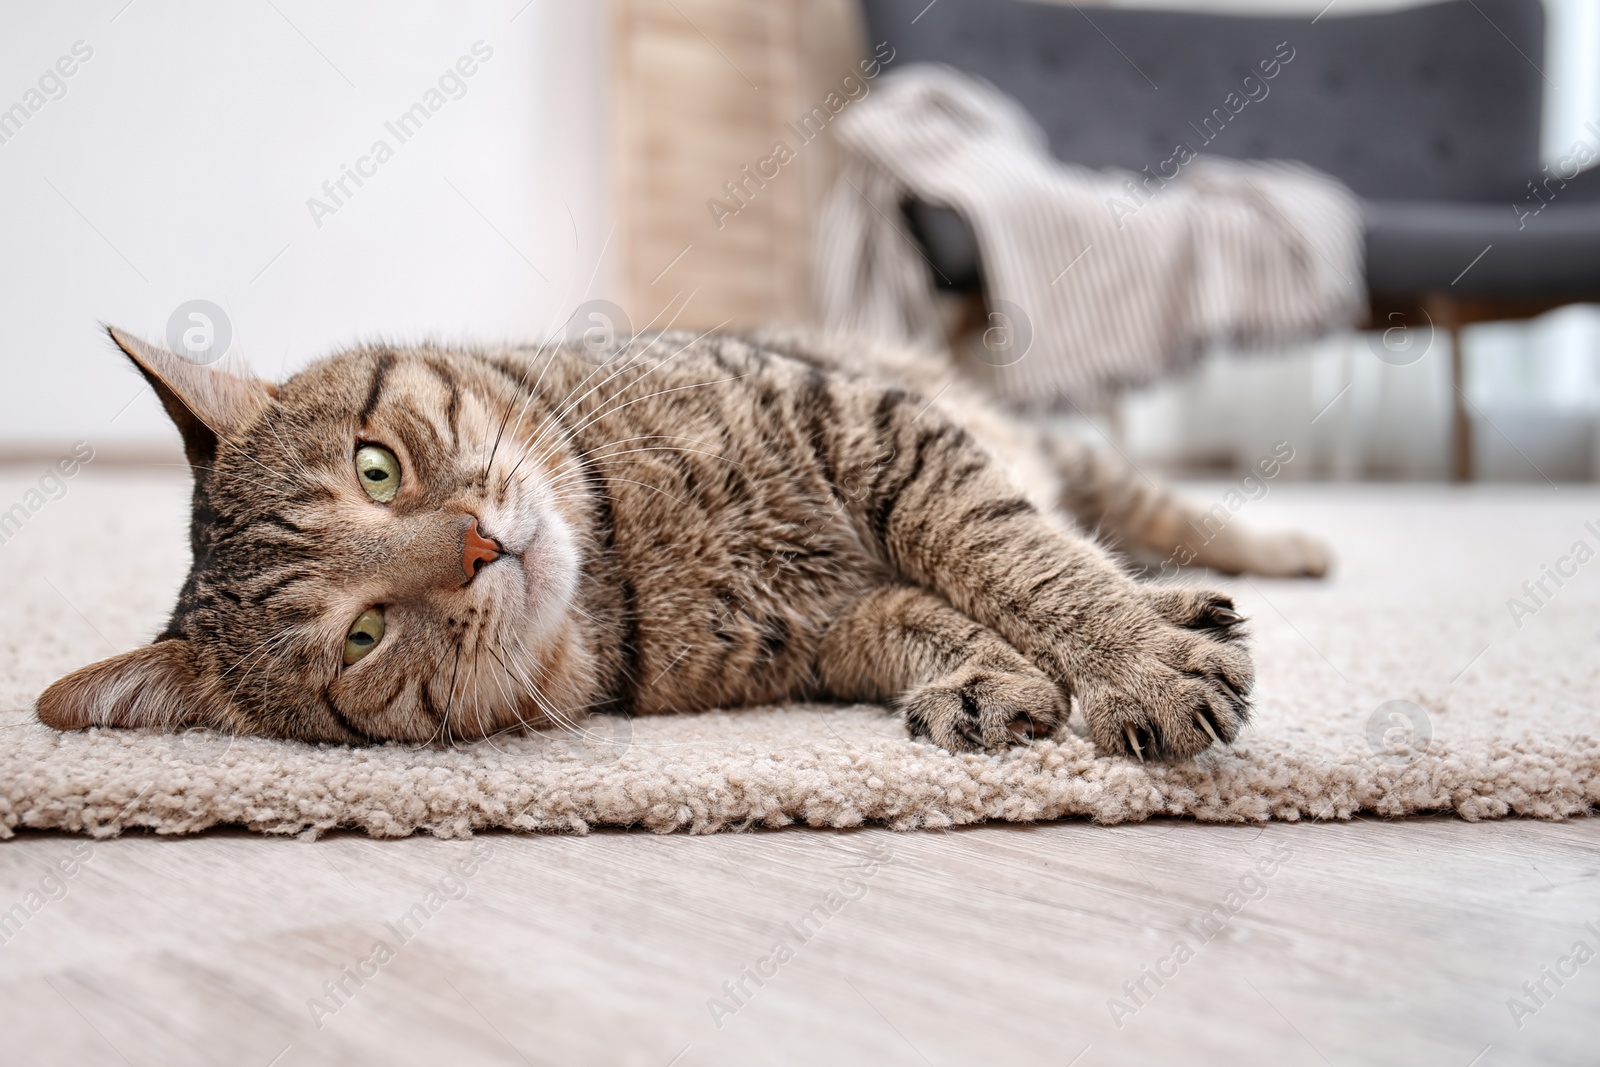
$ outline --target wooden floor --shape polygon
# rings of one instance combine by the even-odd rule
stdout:
[[[137,835],[88,845],[83,838],[28,833],[1,847],[0,940],[0,1064],[165,1065],[442,1064],[1043,1064],[1503,1065],[1600,1063],[1600,962],[1577,963],[1574,942],[1600,953],[1600,820],[1476,824],[1441,818],[1238,828],[1159,822],[1108,829],[1080,823],[925,833],[787,831],[695,837],[615,832],[575,838],[486,835],[469,842],[336,835],[314,842],[224,832],[171,840]]]

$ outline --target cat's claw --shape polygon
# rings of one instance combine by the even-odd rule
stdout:
[[[1207,718],[1203,713],[1196,712],[1194,717],[1196,721],[1212,739],[1214,743],[1220,746],[1222,742],[1216,731]]]
[[[1130,725],[1125,727],[1125,733],[1130,747],[1141,763],[1145,763],[1142,749],[1137,738],[1137,734],[1134,728]]]
[[[1014,670],[967,665],[910,691],[902,699],[902,713],[913,736],[925,736],[951,752],[997,752],[1014,745],[1049,736],[1069,712],[1058,687],[1040,672],[1019,658]]]

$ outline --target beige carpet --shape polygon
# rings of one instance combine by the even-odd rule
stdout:
[[[592,719],[593,737],[526,736],[450,750],[324,748],[194,733],[174,736],[103,730],[63,736],[32,721],[31,699],[60,672],[143,641],[160,627],[186,566],[186,477],[179,471],[142,471],[90,465],[0,548],[0,837],[26,826],[106,835],[136,826],[177,834],[228,824],[274,833],[312,833],[344,825],[387,837],[423,831],[457,837],[488,826],[575,833],[603,825],[703,832],[763,825],[946,827],[994,819],[1020,821],[1084,816],[1106,824],[1167,814],[1211,821],[1296,820],[1452,810],[1467,819],[1522,815],[1553,818],[1590,812],[1600,800],[1600,561],[1587,563],[1518,628],[1506,601],[1581,540],[1600,550],[1600,493],[1588,488],[1274,487],[1269,498],[1245,505],[1239,521],[1315,528],[1335,544],[1340,566],[1328,582],[1225,581],[1254,622],[1259,681],[1256,721],[1234,745],[1184,765],[1143,765],[1120,758],[1096,758],[1091,744],[1072,734],[998,757],[956,756],[908,739],[896,721],[876,707],[760,709],[640,720]],[[0,511],[23,499],[43,467],[0,468]],[[1188,492],[1208,503],[1226,487],[1195,485]]]

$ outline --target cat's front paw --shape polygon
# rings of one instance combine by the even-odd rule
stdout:
[[[1121,626],[1119,647],[1099,658],[1085,676],[1074,679],[1074,689],[1098,748],[1142,759],[1190,757],[1215,744],[1232,741],[1248,720],[1254,673],[1250,658],[1243,645],[1243,620],[1227,596],[1206,590],[1149,590],[1146,600],[1153,613]]]
[[[908,691],[898,702],[911,735],[926,737],[950,751],[996,751],[1037,738],[1049,736],[1067,718],[1067,706],[1059,687],[1042,673],[1027,669],[1005,670],[969,665]]]

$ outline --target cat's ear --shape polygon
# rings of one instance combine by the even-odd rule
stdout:
[[[107,327],[110,337],[148,380],[184,439],[185,450],[191,463],[207,462],[214,455],[218,438],[236,439],[255,422],[277,394],[277,387],[268,381],[242,376],[194,362],[158,346],[150,344],[116,327]]]
[[[206,702],[188,654],[187,642],[181,639],[168,639],[86,666],[53,683],[37,700],[37,716],[43,724],[62,730],[76,730],[91,726],[180,728],[195,725],[218,725],[206,709]]]

